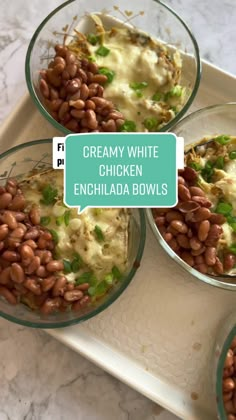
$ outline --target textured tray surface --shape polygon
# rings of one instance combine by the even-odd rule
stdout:
[[[131,284],[125,292],[112,306],[95,318],[81,325],[61,330],[48,331],[53,335],[155,401],[158,402],[184,419],[208,420],[216,418],[211,383],[211,372],[210,368],[212,348],[219,323],[235,307],[236,295],[231,292],[217,289],[202,283],[190,276],[168,257],[157,243],[150,230],[148,230],[145,252],[140,269]],[[25,97],[1,129],[1,151],[28,140],[51,137],[59,134],[41,116],[29,98]],[[196,100],[191,110],[211,104],[233,101],[236,88],[236,79],[214,67],[204,63],[202,84]]]

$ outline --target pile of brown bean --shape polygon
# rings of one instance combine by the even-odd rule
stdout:
[[[226,359],[224,364],[223,379],[222,389],[223,393],[223,399],[225,410],[227,414],[227,420],[236,420],[236,337],[235,337],[227,353]]]
[[[211,212],[210,208],[212,204],[207,198],[203,190],[195,185],[198,177],[197,172],[189,166],[184,169],[179,171],[178,182],[178,203],[175,208],[163,209],[153,209],[153,214],[155,222],[161,234],[170,247],[189,265],[204,274],[213,274],[211,273],[221,274],[230,270],[235,265],[235,256],[230,253],[225,253],[222,262],[217,255],[217,245],[223,231],[221,226],[225,221],[225,216]]]
[[[56,310],[65,311],[70,306],[72,310],[79,311],[90,302],[90,298],[86,293],[89,287],[88,282],[78,286],[68,282],[66,278],[60,273],[65,269],[62,261],[53,259],[53,253],[55,246],[51,233],[40,225],[40,215],[37,207],[33,205],[30,209],[27,209],[25,198],[16,181],[9,179],[4,187],[0,186],[0,296],[3,296],[9,303],[14,305],[22,301],[27,304],[32,308],[38,309],[44,314],[48,314]]]
[[[71,131],[79,133],[98,132],[116,132],[124,122],[124,118],[123,114],[117,111],[113,103],[103,97],[104,88],[103,86],[107,81],[107,76],[98,73],[99,68],[97,64],[86,59],[78,60],[76,56],[65,46],[56,44],[55,48],[56,54],[54,60],[49,63],[48,69],[44,69],[40,71],[41,78],[39,84],[40,91],[43,96],[46,108],[54,119]]]

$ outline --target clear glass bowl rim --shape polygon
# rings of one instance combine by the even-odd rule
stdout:
[[[38,36],[45,25],[56,13],[65,7],[78,0],[69,0],[64,3],[55,9],[43,20],[34,33],[32,37],[27,51],[25,63],[25,71],[26,83],[31,97],[41,113],[46,119],[50,123],[58,130],[66,134],[72,133],[70,131],[55,120],[47,111],[39,99],[35,91],[33,83],[31,78],[30,65],[31,54],[38,37]],[[192,42],[195,55],[196,63],[196,76],[194,86],[190,96],[188,100],[182,110],[167,124],[159,132],[167,131],[181,119],[185,114],[191,105],[197,93],[200,83],[202,72],[202,66],[201,62],[199,49],[198,44],[194,36],[188,26],[182,18],[170,7],[165,4],[159,0],[151,0],[162,6],[174,16],[178,19],[187,32]]]
[[[151,209],[146,209],[146,213],[149,224],[154,235],[158,242],[171,258],[182,267],[191,275],[200,280],[212,286],[236,292],[236,283],[227,283],[208,276],[199,272],[191,267],[180,258],[168,245],[162,237],[155,223],[153,218]],[[171,131],[175,131],[180,129],[184,125],[192,120],[210,112],[218,111],[227,109],[227,107],[235,107],[235,113],[236,111],[236,102],[229,102],[231,103],[218,104],[202,108],[188,115],[184,118],[177,124],[173,126]]]
[[[48,329],[57,328],[61,328],[78,324],[91,318],[98,314],[110,306],[123,292],[127,288],[134,276],[139,267],[142,257],[145,245],[146,237],[146,222],[144,209],[137,209],[139,213],[140,221],[140,236],[138,249],[134,264],[129,272],[123,280],[121,286],[98,307],[93,309],[89,313],[84,315],[80,318],[71,319],[67,321],[63,321],[59,323],[50,322],[50,321],[44,323],[40,321],[29,321],[20,319],[12,315],[7,314],[0,310],[0,316],[6,319],[15,323],[29,327],[38,328]],[[42,144],[48,144],[52,143],[52,139],[39,139],[20,144],[0,154],[0,165],[2,159],[7,156],[21,149]]]

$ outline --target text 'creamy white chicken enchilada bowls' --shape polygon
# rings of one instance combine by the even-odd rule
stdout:
[[[145,243],[146,229],[144,211],[137,209],[112,208],[98,209],[87,209],[81,215],[77,215],[77,210],[68,208],[63,204],[63,170],[52,170],[52,139],[45,139],[22,144],[0,155],[1,176],[0,181],[0,315],[14,322],[33,327],[48,328],[63,327],[81,322],[99,313],[117,299],[129,284],[140,264]]]
[[[198,90],[201,73],[201,67],[198,46],[189,28],[175,12],[167,6],[156,0],[140,1],[132,1],[127,11],[127,2],[123,0],[116,2],[91,0],[90,2],[75,0],[67,2],[53,11],[40,25],[33,36],[26,56],[26,79],[29,91],[38,108],[50,123],[62,132],[123,132],[147,132],[166,131],[186,113]]]
[[[178,173],[178,203],[175,208],[167,209],[148,209],[147,214],[150,225],[157,240],[168,254],[186,270],[197,278],[212,285],[229,290],[236,291],[236,103],[213,106],[197,111],[186,117],[173,128],[173,132],[178,136],[183,137],[185,141],[185,168]]]

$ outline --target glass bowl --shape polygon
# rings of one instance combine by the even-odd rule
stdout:
[[[54,48],[55,44],[62,43],[65,35],[72,32],[74,28],[79,25],[80,32],[87,32],[83,20],[84,16],[95,12],[108,14],[110,18],[110,25],[114,23],[114,19],[120,23],[124,23],[131,24],[141,30],[150,34],[155,38],[159,39],[166,44],[179,49],[183,63],[181,84],[187,88],[186,102],[181,111],[167,124],[160,131],[166,131],[176,123],[187,111],[195,97],[199,86],[201,74],[201,65],[198,46],[196,40],[185,22],[169,7],[157,0],[148,0],[144,2],[140,0],[131,0],[128,5],[126,0],[120,0],[112,2],[109,0],[96,1],[98,0],[71,0],[64,3],[48,15],[35,32],[32,38],[27,51],[25,68],[27,85],[31,96],[42,115],[58,130],[65,134],[69,134],[69,130],[56,121],[48,112],[44,106],[39,88],[39,70],[46,67],[55,53]]]
[[[211,106],[197,111],[189,115],[179,122],[172,130],[177,136],[184,138],[185,145],[187,145],[195,142],[207,135],[228,134],[236,136],[236,103],[231,103],[227,104],[223,104]],[[230,279],[225,277],[221,278],[211,277],[201,273],[188,265],[170,248],[162,237],[154,221],[151,209],[146,210],[148,220],[152,230],[157,240],[171,258],[172,258],[182,267],[192,275],[198,279],[214,286],[229,290],[236,291],[236,279]]]
[[[222,324],[214,346],[213,363],[213,383],[216,400],[217,405],[218,417],[221,420],[227,420],[227,415],[225,411],[223,400],[222,383],[224,364],[227,352],[229,349],[234,337],[236,336],[236,313],[234,312],[225,319]]]
[[[60,312],[46,316],[33,311],[23,304],[11,305],[0,297],[0,316],[16,323],[31,327],[40,328],[55,328],[64,327],[79,323],[96,315],[105,309],[119,297],[129,284],[134,276],[140,264],[145,243],[146,231],[145,214],[142,209],[131,209],[131,218],[129,231],[128,264],[127,270],[122,280],[111,288],[109,292],[95,304],[78,313],[74,312]],[[0,181],[0,185],[4,185],[8,177],[21,179],[33,169],[43,171],[52,167],[52,139],[45,139],[25,143],[15,147],[5,152],[0,155],[0,164],[1,170]]]

